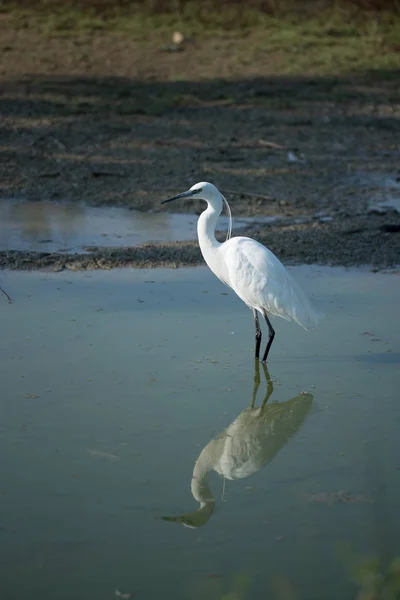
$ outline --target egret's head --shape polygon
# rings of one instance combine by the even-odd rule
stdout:
[[[188,198],[197,198],[205,200],[211,202],[215,199],[221,199],[221,195],[217,188],[213,184],[206,182],[199,182],[194,185],[188,190],[161,202],[164,203],[179,199]]]

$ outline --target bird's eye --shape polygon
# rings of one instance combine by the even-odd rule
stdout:
[[[201,188],[197,189],[196,188],[196,193],[200,193],[204,190]]]

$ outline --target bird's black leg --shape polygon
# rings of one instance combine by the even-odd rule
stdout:
[[[270,376],[267,366],[265,362],[262,363],[265,379],[267,384],[267,388],[265,397],[261,406],[261,409],[263,409],[267,403],[274,390],[273,386],[273,382]]]
[[[250,408],[254,408],[255,404],[256,398],[260,384],[260,373],[259,362],[258,358],[255,358],[254,369],[254,381],[252,399],[250,406]]]
[[[263,316],[268,326],[269,332],[268,342],[262,359],[262,363],[266,361],[273,341],[275,336],[275,331],[272,326],[265,310],[263,310]]]
[[[262,334],[261,329],[259,324],[258,313],[256,309],[253,309],[253,313],[256,331],[255,340],[256,341],[255,348],[255,358],[258,359],[259,357],[260,349]]]

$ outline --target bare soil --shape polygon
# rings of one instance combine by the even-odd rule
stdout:
[[[281,74],[279,49],[267,53],[249,33],[245,41],[233,35],[193,40],[176,49],[158,39],[133,40],[127,34],[106,32],[68,37],[43,35],[35,29],[17,27],[11,15],[0,14],[0,112],[0,197],[80,202],[97,205],[122,205],[145,211],[201,212],[203,203],[193,201],[160,207],[161,200],[203,180],[214,182],[229,199],[234,216],[278,215],[287,219],[274,224],[253,226],[249,233],[267,245],[284,261],[342,265],[369,264],[378,269],[399,264],[400,216],[393,210],[380,215],[368,210],[370,205],[400,193],[400,79],[398,70],[376,71],[330,76]],[[0,252],[0,268],[108,268],[127,265],[139,267],[202,264],[197,244],[187,242],[106,251],[100,248],[88,255],[65,255],[45,253]],[[302,162],[290,162],[288,153],[292,152]],[[243,53],[244,41],[253,51]]]

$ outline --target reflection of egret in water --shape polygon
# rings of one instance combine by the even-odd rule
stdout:
[[[178,522],[188,527],[195,528],[205,525],[215,511],[215,503],[207,478],[208,472],[214,470],[224,478],[230,480],[243,479],[262,469],[273,459],[304,423],[311,409],[313,398],[311,394],[303,393],[285,402],[267,404],[273,390],[273,383],[268,372],[266,365],[262,363],[267,386],[265,398],[260,406],[255,407],[256,396],[260,385],[260,368],[259,361],[255,360],[254,388],[250,406],[246,409],[216,438],[210,441],[200,454],[194,466],[191,484],[192,495],[200,504],[199,510],[181,516],[163,517],[166,521]]]

